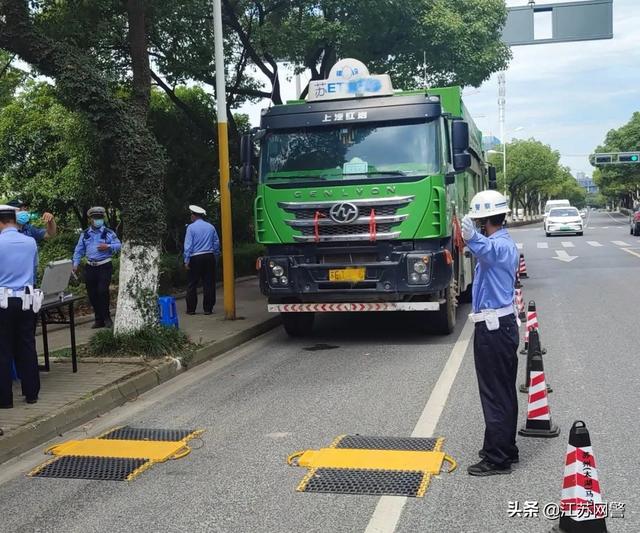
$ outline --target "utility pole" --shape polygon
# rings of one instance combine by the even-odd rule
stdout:
[[[225,319],[235,321],[236,315],[233,243],[229,165],[228,126],[227,119],[225,74],[222,23],[221,0],[213,0],[215,60],[216,80],[216,105],[218,140],[219,155],[222,243],[223,281]]]

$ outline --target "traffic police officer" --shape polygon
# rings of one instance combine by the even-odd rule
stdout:
[[[53,237],[57,234],[57,225],[54,216],[48,212],[43,213],[42,220],[46,225],[46,229],[36,227],[30,224],[30,215],[28,209],[28,205],[22,200],[16,199],[11,201],[7,204],[17,209],[16,218],[19,232],[34,238],[36,242],[40,242],[45,239]]]
[[[515,439],[516,435],[518,410],[516,386],[517,354],[519,339],[518,323],[514,307],[514,289],[518,255],[517,247],[503,226],[508,209],[506,197],[494,190],[487,190],[477,194],[472,198],[470,214],[464,217],[462,224],[462,234],[466,244],[477,260],[472,291],[472,302],[473,312],[470,316],[475,324],[474,347],[474,359],[485,423],[484,445],[479,454],[482,461],[467,468],[470,475],[479,476],[511,473],[511,463],[518,462],[518,450]],[[478,222],[481,232],[476,228]]]
[[[115,232],[105,226],[105,218],[106,212],[103,207],[91,207],[87,214],[91,221],[90,227],[81,233],[73,255],[73,271],[77,272],[82,258],[86,255],[87,265],[85,269],[85,280],[88,296],[94,310],[95,320],[92,328],[113,327],[109,309],[110,301],[109,289],[113,271],[112,258],[121,248],[121,244]]]
[[[216,259],[220,252],[220,242],[214,226],[203,219],[207,211],[196,205],[189,205],[192,223],[187,226],[184,247],[184,263],[188,271],[188,286],[186,300],[187,314],[194,315],[197,307],[197,290],[201,281],[203,286],[203,307],[205,315],[210,315],[216,302],[216,288],[215,284],[216,270]]]
[[[26,398],[26,403],[37,403],[40,385],[35,339],[36,306],[30,300],[33,295],[34,275],[38,262],[37,247],[35,240],[19,233],[16,218],[16,208],[8,205],[0,205],[0,276],[0,409],[13,408],[13,401],[11,371],[11,363],[14,359],[21,379],[22,391]]]

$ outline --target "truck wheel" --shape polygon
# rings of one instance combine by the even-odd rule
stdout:
[[[435,321],[436,330],[439,334],[448,335],[454,331],[456,320],[456,311],[457,307],[456,296],[453,283],[445,290],[445,303],[441,304]]]
[[[313,313],[281,313],[284,328],[288,335],[292,337],[301,337],[309,335],[312,331],[314,322],[315,314]]]

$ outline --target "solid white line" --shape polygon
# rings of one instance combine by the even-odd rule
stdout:
[[[518,250],[522,250],[523,248],[523,243],[516,243],[517,248]]]
[[[565,241],[561,242],[562,246],[566,248],[571,248],[575,247],[573,242],[568,241]]]
[[[635,256],[640,258],[640,254],[628,248],[622,248],[622,250],[631,254]]]
[[[548,249],[548,243],[544,242],[538,242],[537,244],[537,248],[542,249]]]
[[[471,321],[467,321],[459,337],[454,346],[448,359],[413,431],[411,437],[432,437],[465,354],[471,340],[474,326]],[[379,501],[364,533],[394,533],[407,500],[405,497],[382,496]]]
[[[610,241],[614,244],[618,246],[624,247],[628,247],[631,246],[631,245],[623,241]]]
[[[621,225],[625,225],[627,224],[627,220],[623,221],[625,222],[620,222],[618,218],[618,220],[611,215],[611,214],[607,212],[607,214],[616,224]]]
[[[596,241],[587,241],[587,244],[594,247],[601,247],[604,246],[600,243]]]

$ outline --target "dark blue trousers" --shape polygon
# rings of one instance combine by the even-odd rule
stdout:
[[[515,315],[500,317],[500,329],[492,331],[488,330],[485,322],[475,323],[474,348],[474,360],[485,423],[485,431],[483,449],[489,462],[503,466],[507,461],[518,457],[518,449],[516,445],[516,438],[518,411],[516,384],[518,363],[517,352],[519,341],[519,333]]]
[[[29,398],[37,398],[40,388],[38,364],[35,341],[35,325],[36,315],[30,310],[22,311],[22,300],[18,298],[9,298],[9,304],[8,309],[0,309],[0,405],[7,406],[13,403],[11,372],[11,361],[15,360],[17,371],[21,381],[23,394]]]

